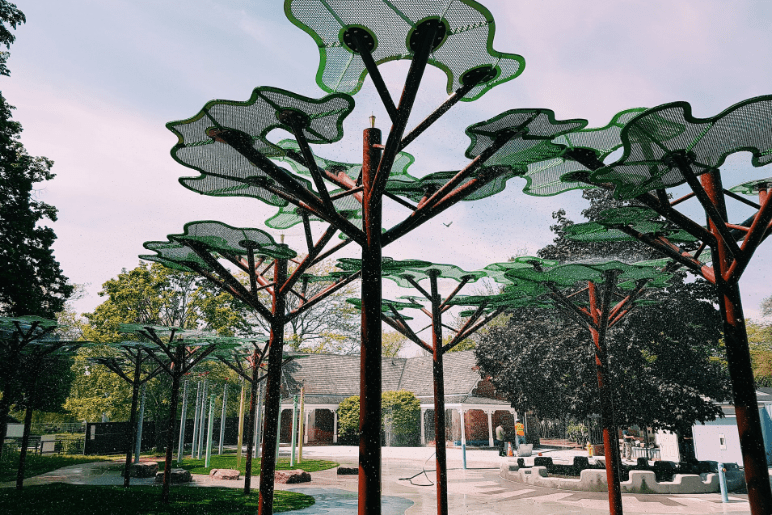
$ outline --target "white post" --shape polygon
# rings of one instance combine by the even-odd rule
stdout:
[[[211,393],[210,400],[209,410],[208,429],[206,438],[205,461],[205,467],[209,468],[211,461],[211,454],[213,441],[214,421],[215,395]]]
[[[425,414],[426,410],[421,408],[420,413],[420,431],[421,445],[424,446],[426,445],[425,428]]]
[[[332,411],[334,416],[334,426],[333,439],[333,443],[336,445],[338,436],[337,437],[338,427],[338,415],[337,411],[333,409]]]
[[[182,408],[179,437],[178,447],[177,462],[179,466],[182,462],[183,458],[184,447],[185,431],[186,420],[187,402],[188,382],[186,379],[184,382]]]
[[[258,388],[257,397],[257,410],[254,423],[255,423],[253,449],[253,458],[261,457],[261,446],[262,438],[261,431],[263,426],[262,421],[263,391],[264,383],[261,383]]]
[[[242,377],[241,385],[241,389],[239,409],[238,431],[237,442],[237,447],[236,468],[239,470],[243,451],[242,451],[244,428],[245,392],[246,394],[245,384]]]
[[[225,428],[226,405],[227,397],[228,386],[226,383],[224,386],[222,402],[221,418],[220,429],[220,434],[218,450],[218,455],[222,455],[223,451]]]
[[[206,411],[208,384],[206,379],[204,379],[203,386],[200,415],[198,445],[196,455],[196,459],[201,459],[203,451],[205,435]]]
[[[304,443],[308,443],[309,439],[309,428],[310,414],[310,410],[309,410],[305,412],[304,437]]]
[[[489,409],[488,411],[486,411],[488,422],[489,441],[489,445],[490,447],[494,447],[494,438],[493,434],[492,417],[492,413]]]
[[[466,448],[465,422],[463,405],[459,409],[460,416],[461,434],[462,456],[462,461],[463,469],[467,469]]]
[[[146,384],[142,386],[142,396],[141,401],[140,410],[137,423],[137,431],[135,452],[134,459],[134,463],[138,464],[140,459],[142,438],[142,432],[144,420],[145,403],[146,395]]]
[[[195,459],[195,455],[197,447],[198,442],[198,438],[200,413],[200,404],[202,389],[202,382],[199,381],[197,384],[196,397],[194,415],[194,423],[192,439],[191,455],[191,459]]]

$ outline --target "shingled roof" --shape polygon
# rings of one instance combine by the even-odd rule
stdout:
[[[359,394],[360,356],[354,355],[313,354],[296,360],[285,366],[285,395],[291,395],[299,392],[301,386],[305,387],[305,395],[322,398],[330,403],[339,402],[348,397]],[[383,358],[382,363],[383,391],[406,389],[414,393],[419,398],[433,396],[432,359],[429,355],[409,358]],[[445,396],[469,396],[482,379],[477,369],[473,350],[447,353],[443,358],[445,375]]]

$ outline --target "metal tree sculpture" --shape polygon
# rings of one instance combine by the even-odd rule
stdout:
[[[162,368],[164,372],[170,376],[172,380],[169,413],[167,424],[167,438],[162,493],[162,501],[168,504],[174,442],[174,427],[176,419],[180,382],[185,374],[189,373],[192,369],[216,349],[231,347],[239,344],[228,337],[221,337],[196,330],[190,330],[178,328],[137,324],[120,324],[119,333],[132,333],[146,338],[150,344],[145,350]]]
[[[688,102],[676,102],[653,108],[633,118],[621,132],[625,154],[616,162],[607,166],[591,159],[584,161],[587,168],[597,170],[584,179],[590,183],[613,188],[618,199],[633,199],[650,209],[648,213],[611,210],[597,223],[574,226],[571,230],[577,237],[599,241],[631,237],[645,243],[716,286],[719,293],[719,307],[723,319],[728,366],[731,378],[746,481],[752,513],[758,515],[772,512],[772,497],[739,286],[739,281],[754,252],[772,231],[772,180],[766,179],[748,182],[729,190],[724,188],[720,168],[729,154],[741,151],[752,152],[752,165],[757,167],[772,163],[772,96],[763,96],[746,100],[728,108],[714,117],[703,119],[693,118]],[[660,217],[693,237],[701,245],[694,254],[656,229]],[[690,198],[696,198],[707,219],[707,228],[674,207]],[[753,215],[738,223],[730,222],[726,205],[730,198],[756,210]],[[690,194],[671,201],[666,189],[686,183],[690,189]],[[698,259],[706,248],[711,250],[711,266]],[[743,194],[758,195],[758,203],[744,198]]]
[[[415,297],[410,297],[411,302],[404,302],[384,300],[384,311],[382,318],[388,325],[432,355],[432,368],[434,391],[434,417],[436,460],[436,482],[438,513],[446,515],[448,511],[447,490],[447,464],[445,444],[446,436],[444,378],[443,355],[465,340],[500,314],[504,310],[503,306],[495,308],[485,314],[486,303],[482,303],[479,307],[467,320],[458,331],[442,323],[442,315],[451,307],[451,303],[467,284],[488,276],[485,271],[467,272],[454,265],[428,263],[415,260],[395,261],[384,257],[384,277],[392,280],[400,286],[417,290],[430,304],[428,311]],[[400,313],[402,309],[419,309],[430,318],[432,333],[430,343],[424,340],[408,325],[407,318]],[[439,292],[438,283],[439,279],[449,279],[458,281],[458,285],[444,300]],[[361,268],[361,261],[350,259],[340,259],[337,266],[344,270]],[[455,333],[448,343],[443,344],[443,327],[448,328]],[[419,284],[426,280],[430,281],[428,290]]]
[[[307,285],[313,279],[306,271],[347,241],[339,244],[330,251],[321,253],[337,230],[329,228],[316,244],[312,240],[310,226],[306,220],[306,230],[308,253],[297,265],[292,274],[288,274],[288,261],[296,256],[295,252],[283,243],[276,243],[269,234],[258,229],[236,228],[217,222],[207,221],[186,223],[183,234],[170,235],[167,242],[146,242],[144,247],[158,254],[140,256],[144,259],[159,262],[167,266],[197,273],[251,308],[271,326],[268,347],[268,363],[263,453],[261,463],[259,507],[262,513],[272,513],[277,442],[278,436],[276,422],[279,414],[281,395],[281,372],[285,325],[358,277],[358,272],[339,277],[329,277],[330,285],[310,298],[305,297]],[[251,393],[244,493],[248,494],[251,487],[251,465],[258,383],[257,376],[258,366],[263,357],[256,346],[252,349],[253,379],[251,383]],[[219,261],[220,257],[248,276],[249,288],[243,285],[235,275]],[[289,295],[296,295],[300,300],[299,307],[288,313],[286,300]],[[271,308],[266,307],[257,296],[260,291],[268,292],[271,300]],[[297,284],[301,285],[300,292],[295,289]]]
[[[136,414],[140,387],[163,371],[163,366],[157,365],[151,369],[146,369],[143,377],[143,366],[150,359],[150,355],[146,352],[147,356],[143,357],[143,352],[148,348],[149,344],[135,341],[125,341],[108,345],[119,352],[119,356],[104,356],[89,358],[89,361],[106,367],[125,381],[132,387],[132,397],[130,409],[129,425],[126,432],[127,450],[124,472],[124,487],[130,487],[130,469],[132,458],[132,452],[134,448],[137,434],[136,423]]]
[[[26,401],[25,411],[24,426],[17,472],[16,489],[23,489],[25,465],[34,405],[38,399],[33,397],[40,394],[36,392],[46,367],[51,365],[54,360],[71,355],[88,342],[77,342],[60,339],[54,332],[59,326],[56,321],[34,316],[0,317],[0,355],[2,363],[2,376],[0,382],[3,386],[3,399],[9,409],[12,402]],[[7,411],[3,420],[3,433],[0,442],[1,448],[7,429]],[[56,379],[48,377],[46,381],[51,382]]]

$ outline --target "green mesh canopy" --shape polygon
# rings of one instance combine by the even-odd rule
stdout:
[[[256,198],[273,206],[287,206],[287,200],[265,188],[269,186],[282,191],[286,191],[265,173],[228,145],[214,140],[210,135],[210,130],[238,130],[251,137],[253,148],[269,158],[285,156],[286,150],[268,141],[267,136],[271,130],[280,129],[292,132],[292,127],[287,123],[289,119],[299,120],[304,135],[310,143],[330,143],[340,140],[343,135],[342,122],[354,108],[354,100],[342,94],[330,95],[319,100],[308,98],[278,88],[262,87],[255,89],[250,99],[245,102],[219,100],[211,101],[195,116],[186,120],[168,123],[167,127],[178,136],[179,141],[172,149],[172,157],[181,164],[198,171],[203,175],[194,178],[188,177],[179,179],[183,186],[199,193],[214,196],[244,196]],[[297,179],[311,190],[311,183],[304,179]]]
[[[759,192],[768,189],[772,186],[772,177],[745,182],[730,189],[732,192],[745,195],[753,196],[757,196]]]
[[[648,208],[628,206],[601,211],[598,221],[571,225],[565,229],[568,238],[576,241],[599,242],[638,241],[618,228],[622,227],[629,227],[640,233],[656,236],[666,236],[672,243],[679,243],[696,242],[695,237],[661,218],[658,213]]]
[[[408,277],[417,282],[425,280],[435,275],[440,279],[451,279],[459,282],[464,279],[468,279],[468,282],[474,282],[486,276],[485,272],[481,271],[466,271],[455,265],[447,264],[432,264],[427,267],[405,267],[403,274],[392,274],[384,277],[391,280],[401,287],[406,288],[411,288],[414,286],[408,281]]]
[[[477,85],[462,99],[466,101],[476,100],[493,87],[510,80],[522,73],[525,63],[521,56],[493,51],[495,23],[489,11],[474,0],[415,1],[411,0],[285,0],[285,12],[290,21],[312,37],[320,49],[320,64],[316,79],[318,85],[325,91],[353,94],[360,90],[367,73],[363,60],[351,42],[349,29],[357,31],[368,46],[376,65],[399,59],[411,59],[415,53],[410,42],[418,26],[430,20],[438,21],[440,25],[428,63],[440,68],[448,76],[447,91],[451,93],[474,76],[484,75],[484,80]]]
[[[26,316],[14,317],[0,317],[0,328],[16,331],[16,323],[23,329],[29,329],[33,324],[42,329],[56,327],[59,325],[57,321],[32,315],[24,315]]]
[[[220,336],[213,332],[196,329],[187,329],[175,327],[163,326],[148,324],[124,323],[119,325],[118,330],[119,333],[143,333],[150,330],[163,339],[165,344],[173,346],[192,346],[199,347],[216,345],[219,348],[238,348],[240,338],[234,337]],[[170,343],[167,338],[174,331],[174,338]]]
[[[147,261],[157,262],[169,268],[182,271],[191,272],[198,268],[211,271],[210,266],[204,261],[191,249],[179,243],[174,242],[152,241],[148,241],[142,245],[147,249],[157,253],[154,255],[139,255],[140,259]]]
[[[433,264],[427,261],[411,259],[403,260],[395,260],[389,257],[383,257],[381,266],[382,268],[382,277],[386,278],[423,269]],[[345,272],[349,273],[361,270],[362,266],[362,260],[355,258],[339,258],[336,263],[336,267]]]
[[[749,99],[730,107],[714,117],[702,119],[694,118],[691,113],[691,106],[685,102],[670,103],[646,111],[629,122],[622,130],[621,135],[625,151],[619,161],[592,174],[591,181],[595,183],[612,183],[615,187],[615,196],[620,199],[629,199],[656,189],[667,188],[683,184],[686,180],[677,163],[688,163],[695,175],[699,175],[720,167],[728,155],[741,151],[750,151],[753,155],[751,162],[755,166],[762,166],[772,162],[772,95]]]
[[[541,292],[537,295],[532,295],[523,290],[516,290],[512,290],[490,295],[459,295],[448,302],[449,305],[474,307],[478,308],[484,304],[486,312],[491,312],[501,308],[508,309],[514,309],[526,307],[541,308],[554,308],[553,302],[550,298],[539,296],[546,292]],[[475,310],[460,311],[459,316],[464,317],[468,317],[473,315]]]
[[[405,309],[420,309],[424,306],[409,297],[402,297],[405,301],[396,300],[382,299],[381,310],[382,313],[388,316],[392,316],[394,311],[401,311]],[[362,307],[362,303],[361,298],[350,298],[346,301],[351,304],[361,311]],[[400,313],[401,318],[405,320],[411,320],[414,318]]]
[[[524,173],[528,164],[556,157],[561,154],[564,148],[551,142],[555,137],[584,128],[587,124],[586,120],[578,119],[555,121],[554,112],[548,109],[513,109],[502,113],[488,120],[471,125],[465,131],[472,141],[465,154],[470,160],[475,158],[492,145],[497,136],[505,132],[514,132],[518,135],[513,138],[485,162],[486,166],[506,166]]]
[[[577,130],[563,134],[553,139],[552,143],[567,148],[559,157],[528,164],[527,171],[524,176],[527,182],[522,192],[534,196],[551,196],[575,189],[585,189],[594,187],[587,183],[592,171],[583,164],[567,156],[576,151],[592,152],[596,160],[601,162],[610,154],[622,146],[621,131],[625,124],[637,115],[646,110],[642,108],[626,110],[616,114],[605,127]]]
[[[251,228],[236,228],[220,222],[212,221],[200,221],[187,223],[182,234],[169,235],[170,241],[187,242],[195,242],[205,245],[211,252],[223,252],[243,255],[247,249],[253,249],[256,255],[279,259],[291,259],[297,256],[297,253],[285,244],[276,242],[271,235],[259,229]]]
[[[420,178],[416,178],[411,182],[397,180],[387,182],[386,190],[391,193],[414,201],[419,203],[425,196],[430,196],[456,175],[459,171],[442,171],[429,174]],[[462,201],[474,201],[492,196],[504,190],[509,179],[522,175],[522,171],[501,166],[481,168],[458,184],[457,189],[477,178],[480,174],[495,168],[498,174],[484,186],[464,197]]]
[[[489,264],[481,270],[487,275],[486,276],[498,283],[510,284],[513,282],[506,276],[506,272],[511,269],[520,268],[532,268],[532,265],[528,262],[518,261],[519,257],[511,261]],[[558,261],[546,260],[542,260],[545,266],[554,266],[558,264]]]

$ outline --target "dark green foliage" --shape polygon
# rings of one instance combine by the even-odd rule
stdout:
[[[25,15],[17,8],[15,4],[11,3],[6,0],[0,0],[0,44],[9,49],[11,44],[15,41],[15,36],[6,25],[6,23],[15,30],[19,24],[26,22]],[[5,51],[0,51],[0,75],[9,76],[10,72],[6,65],[7,60],[9,56],[9,52]]]
[[[0,294],[0,315],[7,316],[37,315],[46,318],[53,318],[63,307],[73,288],[67,281],[54,257],[51,247],[56,237],[52,228],[40,225],[46,219],[56,221],[56,209],[48,204],[34,199],[34,184],[52,179],[51,169],[53,162],[45,158],[29,156],[19,139],[22,129],[20,124],[11,120],[11,108],[0,93],[0,200]],[[2,43],[2,30],[0,30],[0,43]],[[0,10],[7,6],[0,5]]]
[[[338,440],[342,444],[352,445],[357,443],[359,438],[359,405],[360,401],[359,396],[352,396],[345,399],[339,404],[338,411],[338,428],[339,436]]]
[[[236,455],[215,455],[211,457],[210,467],[205,467],[205,460],[185,459],[179,467],[188,470],[193,474],[199,474],[208,475],[212,469],[236,469]],[[308,472],[315,472],[335,468],[340,465],[336,462],[326,460],[304,459],[302,462],[291,465],[290,458],[278,458],[276,464],[276,470],[286,470],[301,469]],[[254,458],[252,461],[252,472],[254,476],[259,476],[261,469],[261,458]],[[242,460],[239,469],[243,475],[245,472],[245,460]],[[163,471],[165,465],[164,461],[158,461],[159,471]]]
[[[382,393],[382,404],[383,422],[386,438],[386,445],[391,446],[415,446],[420,444],[420,402],[411,391],[404,390],[388,391]]]
[[[198,488],[181,486],[171,488],[169,504],[162,503],[158,494],[158,488],[150,486],[134,486],[129,489],[118,486],[93,486],[59,484],[27,487],[23,490],[5,489],[0,490],[0,513],[23,513],[27,515],[59,515],[64,512],[85,515],[239,515],[247,513],[257,513],[259,496],[257,492],[245,497],[241,490],[228,488]],[[274,511],[279,512],[304,509],[314,504],[313,497],[296,492],[277,490],[274,494]]]

